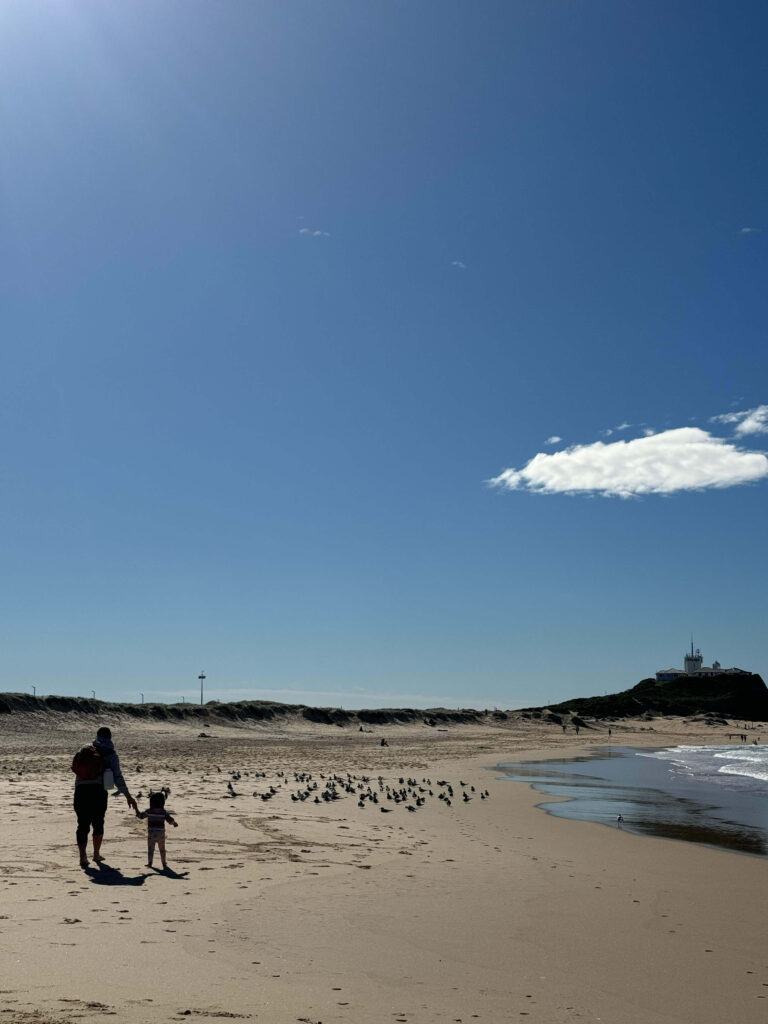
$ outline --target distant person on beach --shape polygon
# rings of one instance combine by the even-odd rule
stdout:
[[[100,727],[93,743],[79,751],[73,759],[72,770],[76,775],[74,797],[74,809],[77,816],[76,839],[82,868],[88,866],[87,845],[89,830],[93,830],[93,860],[100,864],[104,859],[100,854],[104,831],[104,822],[108,798],[107,787],[113,784],[116,788],[116,793],[125,795],[129,806],[137,809],[136,802],[129,792],[121,771],[118,757],[113,745],[110,728]]]
[[[140,812],[136,807],[136,816],[141,819],[146,818],[148,823],[148,855],[147,866],[152,868],[155,844],[159,850],[163,869],[167,868],[165,841],[165,823],[167,822],[178,828],[178,824],[165,809],[165,795],[163,791],[150,794],[150,805],[148,809]]]

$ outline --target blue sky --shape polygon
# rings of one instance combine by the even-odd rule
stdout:
[[[44,0],[0,4],[0,239],[0,688],[130,699],[193,699],[204,668],[211,698],[250,697],[327,704],[524,706],[626,688],[658,668],[679,664],[692,631],[706,659],[768,673],[764,624],[765,504],[768,474],[767,251],[766,7],[760,2],[452,2],[227,2]]]

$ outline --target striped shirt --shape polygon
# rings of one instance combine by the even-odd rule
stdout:
[[[144,811],[138,812],[138,817],[148,819],[148,831],[156,833],[164,833],[166,821],[174,825],[174,820],[164,807],[150,807]]]

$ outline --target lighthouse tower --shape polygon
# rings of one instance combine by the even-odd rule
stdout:
[[[692,639],[690,653],[686,653],[684,659],[684,670],[686,674],[691,674],[697,672],[701,669],[703,660],[700,650],[696,649],[694,654],[693,640]]]

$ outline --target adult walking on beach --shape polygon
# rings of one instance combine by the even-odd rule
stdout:
[[[97,732],[96,738],[91,746],[83,748],[74,758],[72,768],[76,775],[74,797],[74,809],[77,816],[76,838],[82,868],[88,865],[87,844],[89,830],[93,830],[93,860],[98,863],[103,862],[100,852],[104,831],[104,822],[108,798],[107,786],[113,780],[117,793],[124,794],[130,807],[137,811],[137,803],[129,792],[120,768],[119,759],[112,743],[111,730],[107,727],[100,727]],[[105,773],[111,773],[113,779],[105,778]]]

